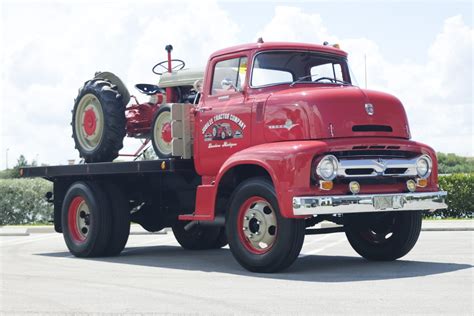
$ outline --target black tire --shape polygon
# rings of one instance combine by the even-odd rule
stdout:
[[[193,250],[197,250],[216,249],[216,243],[218,236],[219,238],[220,229],[219,227],[203,226],[198,224],[193,226],[190,230],[187,231],[183,228],[190,222],[186,221],[178,221],[173,225],[172,230],[175,237],[178,242],[184,249]]]
[[[390,261],[395,260],[404,256],[413,248],[417,241],[421,230],[422,220],[422,215],[420,211],[406,211],[402,212],[389,212],[376,214],[370,213],[352,214],[344,216],[344,220],[345,232],[349,242],[354,250],[363,257],[369,260],[382,261]]]
[[[85,162],[109,162],[114,160],[123,146],[123,139],[126,133],[126,128],[125,107],[122,102],[122,97],[115,86],[110,81],[101,79],[94,79],[86,82],[76,98],[72,114],[72,121],[73,137],[76,149],[79,151],[80,157],[84,158]],[[103,128],[97,133],[101,136],[96,136],[100,139],[89,145],[86,139],[86,129],[82,130],[78,129],[85,123],[80,121],[81,116],[78,113],[84,105],[80,102],[85,98],[89,98],[92,94],[98,101],[100,110],[103,118]],[[93,129],[95,130],[95,124]]]
[[[154,150],[157,156],[162,159],[164,158],[168,158],[172,157],[172,155],[171,151],[165,151],[161,149],[158,143],[157,136],[155,132],[156,125],[159,117],[162,113],[167,112],[171,113],[171,109],[169,106],[165,105],[160,107],[160,109],[156,112],[154,117],[153,120],[151,134],[151,139]]]
[[[305,222],[301,219],[293,219],[281,217],[277,197],[272,183],[265,178],[252,178],[241,183],[236,189],[231,199],[230,207],[226,222],[227,237],[231,251],[236,260],[246,269],[253,272],[261,272],[268,273],[277,272],[285,269],[291,265],[297,258],[301,250],[304,241],[305,231]],[[241,211],[247,203],[254,198],[260,199],[269,205],[272,209],[265,211],[270,215],[273,211],[276,218],[276,227],[273,228],[273,234],[270,231],[271,226],[268,226],[268,233],[274,235],[274,242],[262,253],[256,253],[250,250],[247,243],[251,240],[240,234],[244,228],[240,222]],[[265,230],[262,234],[267,233]],[[264,211],[268,208],[264,207]]]
[[[227,245],[228,243],[226,232],[224,227],[222,227],[221,229],[220,227],[219,233],[216,240],[212,246],[211,248],[214,249],[219,249]]]
[[[64,198],[62,209],[62,222],[63,234],[67,247],[74,256],[79,257],[92,257],[103,256],[108,245],[111,235],[110,208],[106,194],[101,187],[94,183],[93,182],[76,182],[70,186]],[[89,225],[87,225],[87,234],[84,239],[78,238],[78,231],[76,228],[78,219],[73,214],[82,208],[75,207],[78,201],[83,201],[89,209],[90,213],[88,217],[89,221]]]
[[[128,202],[118,186],[112,183],[105,184],[105,189],[107,193],[108,200],[111,206],[111,233],[110,238],[104,254],[108,256],[115,256],[121,253],[125,246],[128,240],[130,232],[130,211]]]

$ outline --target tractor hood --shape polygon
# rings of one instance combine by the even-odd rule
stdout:
[[[362,89],[352,86],[332,86],[326,85],[317,87],[306,85],[302,87],[291,87],[271,94],[267,100],[264,113],[265,135],[266,141],[276,141],[302,139],[318,139],[375,136],[409,138],[408,122],[405,111],[400,101],[394,96],[384,93]]]

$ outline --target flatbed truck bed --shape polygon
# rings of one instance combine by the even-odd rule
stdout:
[[[32,167],[20,168],[20,175],[25,178],[32,177],[41,177],[53,181],[58,178],[71,177],[91,177],[117,175],[140,175],[152,173],[194,172],[194,165],[192,160],[182,159],[160,159],[156,160],[135,161],[123,162],[108,162],[66,165]]]

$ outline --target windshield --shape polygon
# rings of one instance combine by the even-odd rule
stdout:
[[[259,87],[271,85],[283,84],[313,83],[318,84],[351,84],[350,70],[348,68],[346,58],[338,55],[330,55],[326,53],[305,51],[272,51],[257,54],[254,61],[250,86],[255,87]]]

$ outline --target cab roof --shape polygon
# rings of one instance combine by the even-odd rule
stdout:
[[[347,57],[348,54],[344,51],[340,49],[336,48],[331,45],[322,45],[306,43],[286,42],[264,42],[262,43],[251,43],[243,44],[222,49],[215,52],[210,56],[211,59],[218,56],[234,53],[241,51],[252,50],[278,50],[282,49],[297,50],[308,50],[317,51],[335,54],[342,56]]]

